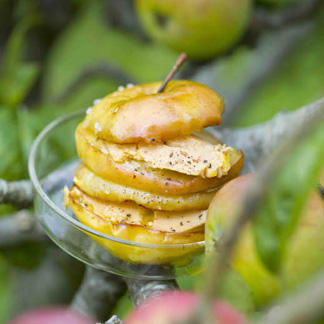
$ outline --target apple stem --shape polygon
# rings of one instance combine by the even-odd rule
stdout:
[[[169,73],[165,79],[163,83],[157,92],[158,93],[164,92],[163,91],[168,83],[173,77],[183,64],[188,58],[187,54],[185,53],[181,53],[177,59],[174,65]]]

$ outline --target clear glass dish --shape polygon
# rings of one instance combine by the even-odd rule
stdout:
[[[64,186],[71,187],[74,170],[80,161],[75,150],[74,131],[79,122],[84,118],[84,111],[61,117],[53,121],[39,134],[32,147],[29,160],[29,173],[36,192],[35,205],[35,212],[39,221],[48,235],[60,248],[81,261],[98,269],[119,275],[141,279],[169,279],[196,274],[202,270],[203,262],[204,241],[194,243],[163,245],[137,243],[120,239],[104,234],[86,226],[77,220],[70,209],[64,210]],[[149,260],[150,258],[162,260],[159,264],[148,264],[138,263],[138,256],[143,259]]]

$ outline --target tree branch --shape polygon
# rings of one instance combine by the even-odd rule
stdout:
[[[28,207],[33,204],[34,195],[32,185],[29,180],[25,180],[9,182],[2,179],[0,179],[0,204],[4,204],[8,203],[15,207],[20,208]]]
[[[10,246],[30,241],[42,241],[46,239],[46,237],[43,232],[39,226],[36,222],[34,215],[28,210],[22,210],[16,213],[5,216],[0,218],[0,246],[1,248]]]
[[[121,277],[102,271],[98,270],[88,266],[82,283],[71,304],[71,307],[81,313],[103,322],[108,317],[118,300],[126,292],[126,286]]]
[[[174,280],[140,280],[125,278],[126,283],[130,294],[131,301],[135,307],[143,302],[147,299],[154,295],[156,295],[166,290],[174,290],[179,288]]]
[[[323,0],[308,0],[306,1],[301,1],[294,6],[290,6],[287,8],[279,10],[268,10],[259,8],[255,10],[252,18],[251,27],[254,30],[259,31],[263,29],[269,28],[274,29],[281,28],[287,25],[294,24],[303,21],[312,17],[319,10],[321,5],[323,5]]]
[[[230,121],[233,116],[242,103],[268,75],[272,73],[284,59],[287,54],[312,30],[312,23],[308,22],[297,26],[287,27],[279,31],[274,31],[263,33],[254,48],[241,48],[232,54],[219,59],[200,68],[198,72],[193,75],[192,79],[207,85],[223,95],[226,108],[222,117],[225,124]]]
[[[217,131],[217,127],[208,129],[213,135],[217,136],[220,140],[229,145],[234,146],[240,149],[244,152],[245,160],[243,172],[246,173],[255,171],[258,166],[260,161],[282,143],[287,136],[294,130],[300,128],[305,123],[322,112],[324,105],[324,97],[319,100],[311,104],[292,112],[282,112],[278,114],[271,120],[262,124],[246,128],[224,128]]]

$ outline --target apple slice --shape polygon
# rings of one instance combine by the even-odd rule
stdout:
[[[163,92],[157,93],[162,83],[158,82],[143,85],[139,85],[112,93],[104,98],[98,103],[93,108],[86,118],[85,123],[87,130],[107,141],[118,143],[157,142],[182,136],[191,134],[192,132],[201,130],[205,127],[220,124],[224,105],[222,98],[215,92],[206,86],[196,82],[190,81],[178,80],[169,82]]]
[[[229,168],[226,175],[220,177],[206,178],[199,176],[193,176],[170,170],[166,170],[153,168],[147,163],[142,161],[136,161],[132,159],[123,160],[123,163],[115,162],[109,155],[106,147],[101,145],[104,141],[100,140],[93,136],[80,125],[76,131],[76,145],[79,157],[87,167],[101,177],[116,183],[154,193],[173,195],[180,195],[203,191],[218,187],[239,175],[243,162],[243,153],[235,150],[228,155]]]
[[[69,191],[66,187],[65,192],[65,205],[70,207],[78,219],[87,226],[100,232],[113,237],[137,243],[144,243],[148,244],[161,245],[161,247],[140,247],[112,241],[107,239],[91,236],[95,240],[110,251],[114,255],[124,260],[136,263],[158,264],[183,261],[189,262],[191,255],[201,252],[204,246],[196,245],[192,245],[186,246],[182,244],[198,242],[204,240],[204,232],[196,230],[201,230],[205,215],[207,211],[190,212],[186,214],[182,213],[175,217],[174,224],[178,221],[181,229],[180,220],[181,215],[185,224],[191,224],[182,232],[177,232],[172,230],[171,217],[168,226],[163,221],[160,225],[158,219],[161,214],[155,215],[153,211],[137,205],[131,202],[115,203],[104,202],[89,196],[84,193],[75,186]],[[170,248],[162,246],[162,245],[178,244],[180,247],[174,246]],[[164,217],[168,212],[160,212]],[[189,219],[190,223],[185,222]],[[202,213],[204,216],[199,217]]]
[[[74,183],[83,191],[89,195],[106,201],[122,202],[125,201],[133,201],[142,206],[152,209],[168,211],[195,210],[207,209],[212,199],[215,194],[216,190],[205,192],[194,193],[185,195],[159,195],[145,191],[117,184],[102,178],[98,176],[84,165],[81,162],[74,175]]]
[[[69,192],[65,188],[65,201],[66,207],[69,203],[69,198],[76,202],[85,209],[89,210],[93,214],[105,221],[114,224],[122,225],[123,224],[144,227],[149,230],[173,233],[189,233],[199,231],[203,233],[207,210],[201,210],[177,212],[159,211],[152,210],[138,205],[132,202],[116,202],[104,201],[90,196],[85,193],[76,186],[73,186]]]
[[[102,152],[110,157],[114,162],[123,163],[129,159],[147,163],[151,167],[157,169],[165,169],[175,171],[184,174],[196,176],[200,176],[204,178],[221,177],[227,174],[231,167],[230,160],[231,156],[237,156],[237,150],[220,143],[215,145],[205,141],[195,136],[187,136],[169,140],[163,143],[159,143],[117,144],[106,141],[94,136],[85,130],[84,123],[78,125],[77,134],[84,132],[84,136],[89,138],[89,142],[95,143],[94,145],[100,148]]]

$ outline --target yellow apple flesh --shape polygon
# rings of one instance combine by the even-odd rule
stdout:
[[[162,83],[160,82],[135,86],[111,93],[94,106],[84,121],[84,125],[89,132],[107,141],[116,143],[159,142],[185,135],[189,135],[195,131],[199,131],[206,127],[220,124],[224,105],[222,98],[214,91],[206,86],[196,82],[183,80],[169,81],[163,92],[157,93]]]
[[[229,162],[231,166],[228,174],[221,177],[205,178],[198,176],[191,176],[170,170],[156,169],[149,166],[146,162],[129,159],[123,163],[118,163],[114,161],[109,157],[97,138],[83,128],[79,126],[76,131],[76,145],[78,154],[83,163],[91,170],[99,176],[110,181],[134,188],[158,194],[177,195],[181,195],[204,191],[218,187],[239,175],[243,162],[243,152],[237,151],[231,155]]]
[[[155,217],[151,210],[145,208],[129,202],[117,203],[107,203],[91,197],[84,193],[76,187],[72,187],[70,191],[65,191],[65,204],[70,207],[80,222],[93,229],[117,239],[125,240],[130,243],[121,243],[89,234],[97,242],[108,250],[114,255],[128,262],[150,264],[162,264],[166,263],[177,264],[184,264],[190,262],[194,255],[202,252],[203,248],[202,244],[193,244],[204,240],[204,235],[203,228],[199,225],[198,221],[205,222],[199,219],[201,212],[197,212],[195,218],[198,222],[189,231],[181,232],[163,231],[153,228],[158,226],[162,229],[165,223],[161,223],[159,219],[161,215]],[[187,220],[193,221],[193,216],[189,212],[189,215],[183,214],[182,220],[185,224]],[[151,244],[156,246],[150,247],[136,246],[136,243],[143,244]],[[154,227],[154,221],[158,223]],[[170,222],[166,226],[170,227]],[[168,245],[174,245],[169,248]]]
[[[125,201],[133,201],[142,206],[152,209],[168,211],[198,210],[207,209],[212,199],[215,194],[215,190],[184,195],[159,195],[137,189],[135,189],[114,183],[99,177],[94,173],[82,164],[75,171],[73,182],[83,191],[93,197],[106,201],[122,202]]]

